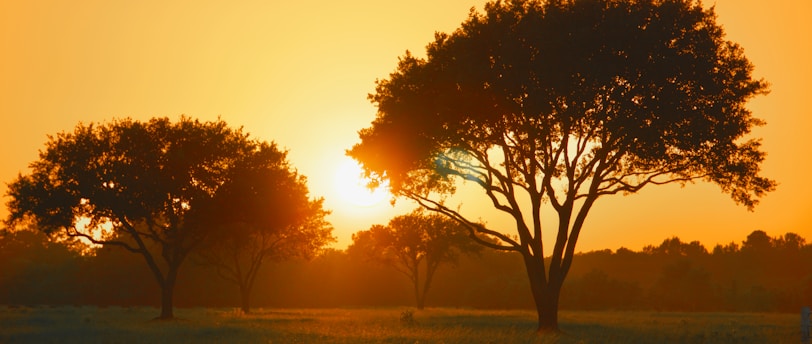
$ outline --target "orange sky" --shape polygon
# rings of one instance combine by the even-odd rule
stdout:
[[[0,181],[9,182],[35,159],[48,134],[71,129],[79,122],[96,122],[124,116],[145,120],[156,115],[177,118],[181,113],[203,119],[221,118],[263,140],[273,140],[290,150],[289,160],[309,179],[311,194],[325,197],[341,248],[348,244],[351,233],[412,209],[409,201],[400,201],[394,210],[386,203],[364,208],[352,206],[335,193],[335,173],[345,150],[357,141],[357,132],[374,118],[375,109],[366,99],[377,78],[385,78],[407,48],[419,56],[436,31],[452,31],[463,21],[472,5],[481,8],[485,1],[459,0],[417,0],[393,2],[376,0],[316,1],[305,5],[291,1],[22,1],[0,0]],[[698,240],[710,247],[717,243],[738,242],[758,228],[773,236],[792,231],[812,240],[812,185],[809,180],[812,163],[806,148],[812,125],[812,115],[805,101],[809,96],[812,21],[806,19],[812,8],[809,0],[716,0],[716,9],[730,39],[741,44],[756,67],[755,75],[771,82],[772,94],[752,100],[749,107],[769,124],[755,132],[768,154],[763,173],[781,183],[777,191],[768,195],[752,214],[737,206],[713,184],[650,187],[635,195],[600,199],[590,215],[577,248],[582,251],[623,246],[634,249],[677,235],[684,240]],[[510,229],[510,223],[476,202],[477,195],[465,190],[463,210],[498,228]],[[8,215],[3,206],[0,217]]]

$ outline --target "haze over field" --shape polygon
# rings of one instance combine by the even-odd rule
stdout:
[[[233,126],[242,126],[260,140],[272,140],[289,149],[289,162],[307,177],[312,195],[324,196],[340,249],[350,243],[350,234],[413,208],[409,201],[400,201],[394,209],[380,196],[374,204],[347,195],[352,193],[342,186],[350,180],[336,172],[346,170],[344,151],[358,141],[357,130],[368,126],[376,112],[365,96],[374,90],[374,81],[393,71],[398,57],[408,49],[420,57],[435,31],[449,32],[457,28],[472,6],[481,9],[484,1],[414,1],[399,3],[357,0],[340,3],[322,2],[306,7],[290,2],[241,1],[227,4],[214,3],[145,1],[134,4],[91,1],[76,3],[0,2],[0,108],[0,181],[6,183],[28,168],[50,134],[72,130],[77,123],[107,121],[120,116],[144,120],[160,115],[175,119],[181,114],[208,120],[220,117]],[[812,166],[804,142],[812,123],[807,104],[812,68],[807,61],[812,53],[812,41],[806,39],[812,28],[806,17],[812,10],[812,3],[805,0],[787,0],[768,3],[752,0],[716,0],[715,7],[728,39],[741,44],[755,67],[755,76],[770,81],[772,94],[754,99],[749,105],[756,117],[766,120],[768,125],[754,130],[768,155],[763,174],[780,182],[777,190],[766,196],[752,214],[710,184],[653,187],[633,196],[600,199],[588,220],[577,249],[584,251],[625,246],[634,249],[673,235],[711,245],[735,241],[760,228],[772,234],[791,232],[812,238],[812,186],[807,179]],[[479,203],[471,190],[462,189],[463,209],[510,231],[510,220],[495,214],[487,203]],[[2,206],[0,216],[6,218],[7,210]]]

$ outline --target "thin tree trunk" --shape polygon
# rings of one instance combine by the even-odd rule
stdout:
[[[240,285],[241,303],[241,308],[243,313],[245,314],[249,314],[250,312],[250,294],[251,290],[250,286],[244,285]]]
[[[250,312],[250,296],[256,277],[265,255],[262,251],[257,251],[256,254],[251,254],[251,262],[247,274],[243,280],[239,275],[237,280],[240,281],[241,305],[243,313],[248,315]]]
[[[138,250],[134,251],[139,253],[144,259],[160,287],[161,291],[161,315],[156,319],[173,319],[173,314],[172,305],[173,291],[177,270],[177,266],[173,269],[171,263],[167,276],[164,276],[153,256],[136,230],[127,222],[125,218],[121,216],[117,216],[123,223],[128,233],[138,246]]]
[[[413,280],[414,290],[416,302],[416,306],[418,310],[423,310],[424,308],[423,300],[420,294],[419,275],[419,269],[415,268],[414,271],[414,276]]]
[[[421,297],[419,304],[420,308],[418,309],[422,309],[425,307],[425,303],[427,296],[428,291],[433,278],[434,273],[436,270],[438,265],[427,262],[426,273],[423,289]]]

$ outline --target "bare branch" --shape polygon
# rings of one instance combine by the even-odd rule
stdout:
[[[456,211],[452,210],[438,202],[422,196],[412,193],[407,193],[405,196],[416,201],[426,209],[440,213],[452,218],[469,229],[469,234],[472,239],[485,246],[495,249],[509,251],[520,251],[521,245],[506,235],[502,233],[488,229],[480,224],[470,221]],[[508,243],[511,246],[499,245],[486,241],[478,237],[477,234],[478,233],[495,237],[504,242]]]
[[[123,248],[131,252],[136,253],[140,253],[144,250],[128,245],[126,242],[114,240],[98,240],[89,234],[83,233],[74,227],[65,227],[65,232],[67,236],[74,238],[83,238],[89,241],[94,244],[99,245],[107,245],[118,246]]]
[[[647,185],[663,185],[673,183],[679,183],[690,182],[701,179],[706,178],[708,174],[689,176],[674,176],[661,181],[656,179],[664,176],[672,175],[682,169],[672,169],[660,171],[653,171],[633,173],[628,173],[622,176],[612,178],[608,178],[602,181],[607,185],[597,188],[597,194],[602,196],[615,194],[623,192],[634,193],[638,191]],[[636,183],[631,183],[624,180],[631,177],[643,178]],[[590,194],[584,194],[577,197],[579,199],[588,197]]]

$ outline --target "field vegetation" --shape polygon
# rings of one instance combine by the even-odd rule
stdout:
[[[774,313],[684,313],[636,311],[561,311],[561,328],[564,334],[540,336],[535,334],[536,321],[534,312],[526,310],[507,311],[437,308],[416,311],[406,308],[263,309],[257,309],[247,316],[235,308],[179,308],[176,312],[179,319],[170,321],[153,320],[157,309],[150,307],[4,307],[0,308],[0,342],[5,343],[345,343],[646,343],[798,343],[800,338],[797,315]]]

